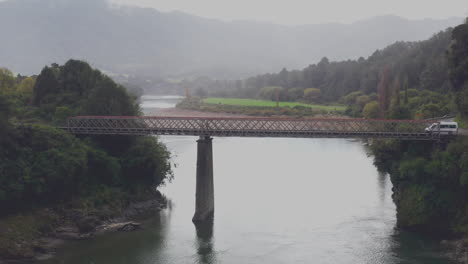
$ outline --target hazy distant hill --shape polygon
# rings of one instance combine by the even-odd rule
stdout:
[[[222,78],[236,77],[277,70],[283,67],[294,68],[301,68],[317,61],[325,55],[332,60],[352,59],[361,56],[368,56],[377,49],[399,40],[412,41],[426,39],[438,31],[462,22],[462,18],[412,21],[393,16],[378,17],[350,24],[330,24],[298,26],[294,27],[252,22],[225,22],[202,18],[178,12],[162,13],[152,9],[129,7],[109,7],[104,0],[9,0],[0,4],[0,66],[6,66],[17,72],[26,74],[37,73],[43,66],[54,62],[61,63],[70,58],[83,59],[102,69],[118,73],[138,74],[155,76],[204,74]]]

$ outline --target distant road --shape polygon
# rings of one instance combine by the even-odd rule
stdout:
[[[468,136],[468,129],[459,128],[458,131],[458,133],[459,135]]]

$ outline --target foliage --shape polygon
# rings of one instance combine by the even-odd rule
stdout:
[[[61,200],[71,193],[76,193],[78,187],[77,183],[79,182],[86,170],[87,157],[86,156],[86,147],[77,139],[63,131],[40,125],[32,125],[34,126],[15,129],[15,133],[11,135],[10,140],[2,144],[0,154],[2,162],[0,164],[0,203],[4,209],[13,209],[34,201],[49,202],[56,199]],[[15,204],[10,202],[15,200]]]
[[[67,202],[82,196],[97,196],[110,188],[125,193],[133,193],[145,186],[151,190],[172,178],[170,163],[170,152],[154,137],[107,136],[83,137],[78,138],[62,130],[51,127],[50,123],[63,124],[68,117],[79,114],[84,115],[139,115],[139,109],[136,98],[128,94],[125,88],[115,83],[108,77],[93,69],[85,62],[71,60],[62,66],[55,64],[44,68],[39,76],[35,77],[14,76],[4,68],[0,72],[1,87],[0,94],[0,206],[3,210],[0,215],[21,211],[29,208]],[[32,106],[27,98],[32,99]]]
[[[260,97],[267,100],[275,101],[283,100],[285,96],[284,93],[284,88],[277,86],[266,86],[268,87],[263,87],[260,91]]]
[[[87,63],[81,61],[71,60],[64,65],[60,66],[55,64],[50,67],[45,67],[37,78],[33,91],[33,104],[39,108],[45,118],[50,121],[54,120],[60,121],[67,117],[59,114],[96,115],[139,115],[139,110],[138,105],[132,96],[128,94],[124,87],[115,83],[114,81],[97,70],[92,69]]]
[[[464,118],[468,117],[468,47],[468,20],[463,24],[458,26],[453,30],[452,37],[453,41],[450,47],[449,56],[449,66],[450,79],[453,85],[453,89],[456,94],[456,102],[458,106],[458,109],[462,116]]]
[[[25,214],[20,214],[6,217],[0,220],[0,228],[1,232],[0,241],[0,256],[13,259],[15,258],[30,257],[30,258],[34,256],[34,245],[30,245],[28,242],[38,238],[45,232],[50,232],[55,224],[59,220],[59,216],[49,210],[33,210],[35,211]]]
[[[19,85],[17,89],[19,93],[32,97],[33,91],[33,89],[35,85],[35,79],[32,77],[28,77],[24,79],[23,79]]]
[[[366,59],[362,58],[337,62],[331,62],[326,58],[301,70],[291,70],[283,69],[277,73],[269,73],[250,77],[243,80],[211,80],[206,78],[189,81],[183,85],[193,87],[204,86],[210,96],[217,94],[223,97],[248,98],[257,98],[264,87],[281,87],[285,90],[282,100],[300,101],[303,96],[298,96],[298,91],[313,87],[320,90],[320,100],[328,103],[337,102],[346,95],[355,92],[361,92],[361,95],[379,94],[379,84],[383,84],[381,91],[387,94],[381,98],[389,104],[395,88],[396,79],[403,92],[410,89],[434,91],[440,93],[448,90],[451,86],[448,75],[448,64],[446,56],[446,51],[451,42],[452,29],[435,34],[430,40],[415,42],[397,42],[385,48],[376,51]],[[385,82],[381,83],[384,76],[386,78]],[[274,101],[277,99],[267,98]]]
[[[304,89],[296,87],[297,88],[292,88],[287,90],[287,99],[290,101],[296,101],[300,100],[303,96],[304,92]]]
[[[410,143],[391,140],[376,141],[372,144],[371,149],[374,156],[374,162],[379,169],[390,173],[394,189],[393,198],[397,206],[397,212],[398,226],[418,230],[431,230],[431,232],[453,232],[462,230],[466,224],[465,220],[468,215],[465,206],[468,199],[467,179],[468,171],[468,140],[462,137],[440,148],[436,144],[417,142]]]
[[[450,69],[450,78],[453,84],[453,88],[457,91],[461,90],[464,85],[468,79],[468,22],[465,23],[454,28],[452,34],[453,41],[450,47],[449,57]]]
[[[365,105],[371,101],[379,101],[380,118],[401,119],[420,119],[437,117],[463,111],[468,108],[468,95],[460,80],[465,77],[466,67],[462,60],[467,48],[464,26],[459,26],[455,30],[449,29],[436,34],[426,41],[412,42],[397,42],[385,48],[376,51],[366,59],[351,60],[336,62],[331,62],[326,58],[301,70],[292,70],[282,69],[279,73],[257,75],[243,80],[224,81],[205,78],[185,83],[184,85],[196,87],[203,84],[209,95],[218,94],[222,97],[243,98],[261,98],[277,102],[275,88],[281,87],[280,100],[287,101],[296,101],[319,102],[327,104],[339,102],[344,103],[347,107],[345,114],[356,117],[362,117]],[[306,94],[310,87],[317,88],[310,96]],[[456,94],[451,93],[452,85],[457,85]],[[447,51],[449,46],[451,51],[447,60]],[[452,35],[455,42],[451,47]]]
[[[135,141],[122,158],[122,165],[126,183],[139,183],[140,185],[157,186],[164,184],[166,180],[172,180],[173,176],[171,173],[170,155],[165,146],[158,143],[154,138],[146,137],[140,137]]]
[[[308,88],[304,90],[304,98],[310,102],[316,102],[320,99],[321,93],[320,89],[316,88]]]
[[[373,101],[368,103],[364,106],[362,113],[363,111],[363,114],[364,118],[369,119],[374,119],[378,117],[379,113],[379,105],[377,101]]]

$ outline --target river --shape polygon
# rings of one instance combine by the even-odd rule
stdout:
[[[437,242],[430,239],[396,229],[396,210],[391,198],[392,186],[389,177],[378,172],[361,141],[338,139],[215,138],[213,142],[215,186],[215,211],[214,226],[197,232],[191,221],[194,210],[196,154],[196,137],[166,136],[159,139],[168,146],[173,155],[175,179],[161,190],[170,200],[170,207],[148,220],[143,230],[126,233],[116,233],[97,237],[91,240],[67,243],[49,263],[86,264],[151,264],[166,263],[170,264],[195,263],[217,264],[260,263],[323,263],[338,264],[345,263],[418,264],[441,264],[450,263],[437,248]],[[155,107],[173,107],[177,101],[177,97],[145,96],[142,102],[145,114],[151,113]]]

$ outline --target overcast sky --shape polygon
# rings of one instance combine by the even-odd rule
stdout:
[[[379,15],[392,14],[412,19],[433,18],[445,18],[453,16],[468,16],[468,0],[462,0],[109,0],[115,3],[152,7],[162,11],[170,11],[177,10],[204,17],[228,20],[251,20],[293,25],[333,22],[339,22],[348,23]]]

